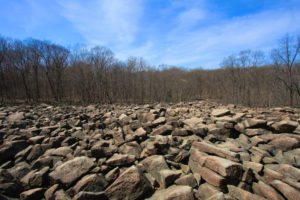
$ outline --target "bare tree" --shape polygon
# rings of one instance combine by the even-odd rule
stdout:
[[[299,36],[297,41],[292,37],[288,35],[286,35],[280,42],[279,46],[278,48],[273,50],[272,53],[272,57],[274,61],[275,69],[277,73],[277,78],[284,83],[284,84],[289,92],[289,102],[290,106],[293,106],[294,92],[297,91],[299,96],[300,95],[299,84],[299,80],[296,79],[293,73],[295,72],[295,63],[299,54],[300,48],[300,41]]]

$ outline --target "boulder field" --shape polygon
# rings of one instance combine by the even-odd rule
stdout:
[[[0,200],[18,199],[29,200],[69,200],[103,200],[107,199],[118,200],[124,199],[131,200],[141,199],[158,200],[264,200],[300,200],[300,110],[295,108],[250,108],[232,105],[224,105],[204,100],[187,103],[134,105],[55,106],[43,104],[33,106],[24,105],[0,107]]]

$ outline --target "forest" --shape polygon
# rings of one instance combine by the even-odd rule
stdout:
[[[225,58],[220,64],[220,68],[213,70],[199,69],[187,70],[173,66],[161,65],[157,67],[149,65],[143,58],[131,57],[124,61],[118,60],[109,48],[98,46],[90,49],[82,48],[75,50],[47,41],[43,41],[30,38],[23,41],[0,37],[0,104],[25,102],[30,103],[42,102],[65,103],[79,103],[83,104],[94,103],[136,103],[141,104],[155,102],[177,102],[204,99],[211,99],[226,103],[240,104],[250,106],[262,106],[266,107],[281,106],[292,106],[296,107],[300,105],[300,67],[299,58],[300,38],[287,35],[278,42],[278,47],[269,52],[245,50]]]

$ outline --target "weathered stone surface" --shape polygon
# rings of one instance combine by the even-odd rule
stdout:
[[[20,199],[23,200],[38,200],[42,199],[44,193],[44,189],[42,188],[34,188],[36,189],[31,189],[23,192],[23,193],[20,194]]]
[[[49,175],[50,178],[55,181],[59,181],[63,183],[64,184],[69,185],[76,181],[76,180],[89,171],[94,164],[93,159],[92,159],[85,157],[77,157],[64,163],[59,166],[52,172]]]
[[[152,197],[147,200],[194,200],[194,193],[191,187],[181,185],[183,186],[172,186],[166,189],[156,191]]]
[[[106,196],[111,199],[132,199],[132,200],[141,198],[144,195],[153,190],[149,181],[141,171],[137,168],[133,166],[128,169],[121,174],[105,191]]]
[[[268,185],[261,181],[257,182],[259,183],[253,183],[253,187],[252,185],[253,190],[255,193],[268,199],[277,200],[284,200],[284,198],[272,187]]]
[[[294,148],[299,147],[300,142],[299,141],[298,139],[291,137],[278,137],[280,138],[276,138],[269,143],[273,145],[279,149],[283,150],[284,151],[290,150]]]
[[[79,180],[73,188],[73,189],[75,193],[76,194],[81,191],[95,192],[99,192],[104,191],[108,184],[102,174],[91,174],[85,176],[80,180]]]
[[[140,167],[145,170],[149,173],[157,180],[158,180],[160,176],[159,173],[160,170],[169,169],[169,168],[163,156],[156,155],[143,159],[139,164]]]
[[[173,129],[174,128],[170,125],[166,125],[168,124],[161,126],[160,126],[152,131],[151,135],[166,135],[171,133]]]
[[[281,132],[292,133],[297,127],[299,125],[298,122],[288,120],[284,120],[273,124],[272,126],[276,131]]]
[[[211,185],[207,183],[203,183],[205,184],[201,184],[198,189],[195,196],[199,198],[200,199],[208,199],[214,195],[220,192],[220,189]]]
[[[183,121],[183,123],[191,128],[194,128],[198,126],[203,123],[203,119],[202,118],[198,118],[194,117],[193,118],[187,119]]]
[[[175,181],[175,184],[180,185],[187,185],[193,188],[197,186],[198,185],[196,180],[192,174],[189,174],[185,175],[179,178]]]
[[[226,184],[226,179],[220,175],[213,171],[205,167],[202,167],[200,173],[201,177],[207,182],[212,185],[220,188],[225,188]]]
[[[266,199],[260,196],[253,194],[252,194],[249,192],[240,188],[230,185],[228,185],[229,194],[233,197],[240,200],[266,200]]]
[[[160,185],[160,188],[165,188],[171,185],[181,174],[181,172],[180,171],[176,171],[167,169],[162,169],[164,170],[160,170],[158,174],[158,178],[157,180]]]
[[[112,166],[119,166],[128,165],[134,163],[135,159],[135,156],[133,155],[116,154],[115,154],[113,156],[106,161],[107,165]]]
[[[227,178],[239,180],[241,177],[243,172],[243,168],[242,165],[232,161],[215,156],[207,156],[207,157],[204,164],[205,167],[209,168],[214,171]]]
[[[193,142],[192,146],[197,149],[199,150],[207,153],[216,155],[221,157],[224,158],[228,159],[235,162],[239,162],[240,160],[240,155],[234,152],[229,151],[225,149],[219,148],[212,144],[210,144],[206,142],[202,141],[203,142]]]
[[[289,200],[299,200],[300,198],[300,191],[279,180],[275,180],[270,183],[270,184],[279,191]]]
[[[224,109],[213,109],[211,113],[212,116],[219,117],[229,114],[230,114],[230,110]]]

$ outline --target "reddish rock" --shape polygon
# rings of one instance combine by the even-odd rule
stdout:
[[[133,200],[138,199],[145,194],[151,191],[152,189],[151,185],[149,181],[141,171],[137,168],[133,166],[128,169],[121,174],[105,191],[106,196],[111,199],[117,199],[115,200],[129,199]]]
[[[211,169],[212,170],[225,177],[238,180],[242,177],[243,169],[242,165],[238,163],[225,159],[215,156],[207,156],[206,160],[205,161],[204,166]]]
[[[200,172],[201,178],[202,178],[207,182],[212,185],[220,188],[225,188],[226,186],[226,179],[220,175],[213,171],[205,167],[202,167]]]
[[[73,188],[73,190],[75,193],[76,194],[81,191],[96,192],[100,192],[104,190],[107,186],[108,184],[103,175],[99,174],[91,174],[85,176],[80,180],[79,180]]]
[[[206,142],[202,141],[203,142],[193,142],[192,146],[194,147],[194,148],[207,153],[216,155],[226,159],[228,159],[235,162],[239,162],[240,160],[240,155],[234,152],[229,151],[225,149],[219,148],[212,144],[210,144]]]

